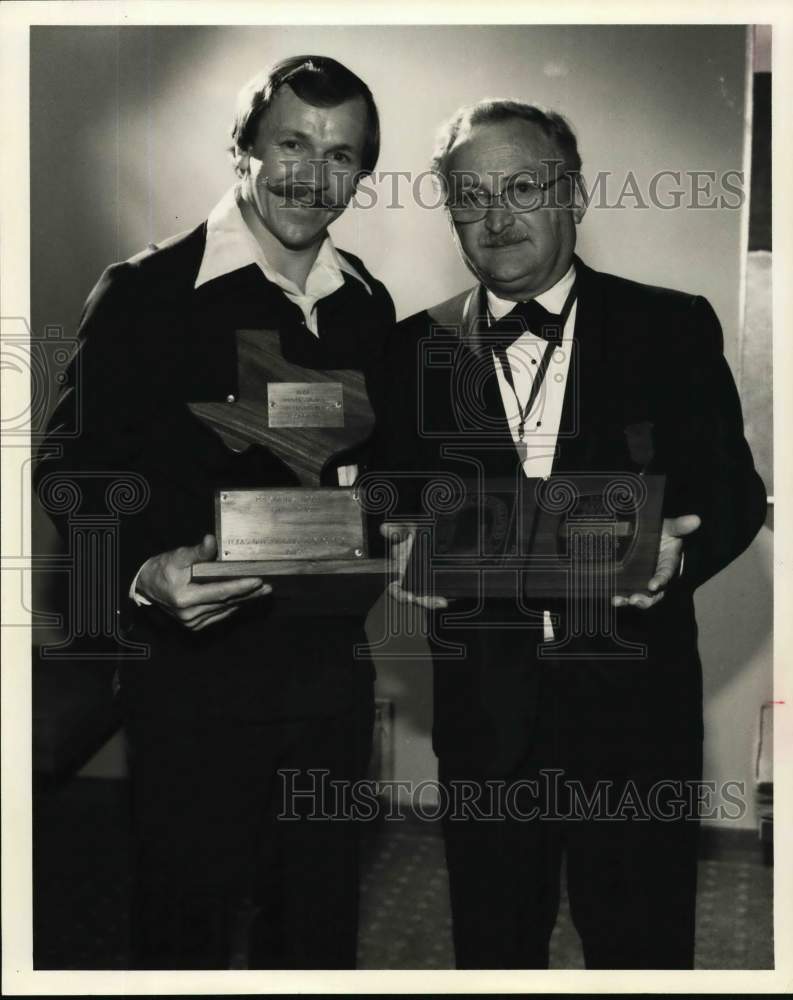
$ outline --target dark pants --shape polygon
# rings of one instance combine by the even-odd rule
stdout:
[[[347,782],[363,777],[371,748],[371,688],[357,710],[343,717],[272,723],[221,723],[132,716],[126,724],[131,746],[137,855],[133,931],[133,966],[139,968],[228,969],[235,937],[239,940],[241,903],[247,900],[256,910],[249,929],[249,968],[351,968],[355,967],[358,909],[358,832],[354,823],[334,815],[331,780]]]
[[[441,757],[440,776],[450,803],[444,823],[456,959],[458,968],[548,968],[550,939],[559,906],[561,864],[565,857],[571,917],[582,941],[586,967],[597,969],[693,968],[697,854],[696,785],[701,773],[701,743],[696,728],[678,727],[673,716],[664,718],[641,674],[613,674],[617,683],[602,685],[609,672],[587,664],[542,664],[537,723],[527,758],[509,774],[488,780],[455,771]],[[651,667],[625,665],[614,670],[645,670]],[[600,683],[601,697],[592,697]]]

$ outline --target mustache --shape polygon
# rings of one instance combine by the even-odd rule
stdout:
[[[514,245],[527,241],[529,237],[524,234],[517,235],[511,234],[502,236],[491,236],[480,239],[479,244],[481,248],[495,248]]]
[[[289,180],[273,180],[267,179],[264,185],[269,193],[282,199],[285,204],[321,209],[335,209],[343,207],[334,200],[326,187],[318,187],[313,184]]]

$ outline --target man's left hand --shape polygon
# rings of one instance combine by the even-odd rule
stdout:
[[[630,605],[644,610],[653,606],[663,599],[665,589],[679,571],[683,548],[683,538],[697,530],[702,522],[698,515],[689,514],[673,518],[666,518],[663,522],[657,565],[654,575],[648,584],[647,593],[635,593],[629,596],[615,595],[612,599],[612,605],[618,607]]]

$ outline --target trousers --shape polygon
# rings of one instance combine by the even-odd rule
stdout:
[[[540,672],[537,721],[526,757],[508,773],[485,778],[457,769],[440,757],[439,774],[446,805],[443,824],[450,889],[456,963],[459,968],[548,968],[550,940],[559,908],[562,864],[566,863],[566,882],[572,920],[581,939],[586,966],[593,969],[681,969],[693,968],[698,836],[698,786],[701,775],[701,738],[695,728],[664,721],[648,702],[649,685],[637,674],[609,684],[609,672],[653,669],[626,665],[605,670],[585,663],[549,663],[535,666]]]
[[[327,793],[333,782],[351,782],[364,776],[371,748],[373,706],[370,681],[368,695],[359,697],[355,710],[337,717],[261,723],[161,718],[135,714],[127,718],[126,730],[130,746],[135,854],[131,946],[134,969],[227,969],[241,940],[249,968],[355,968],[358,914],[358,828],[355,821],[334,813]],[[246,906],[253,919],[239,923]]]

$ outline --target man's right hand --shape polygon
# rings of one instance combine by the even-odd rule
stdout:
[[[380,532],[386,540],[390,542],[390,554],[399,578],[389,583],[387,591],[391,599],[401,604],[412,604],[431,610],[448,608],[448,600],[440,596],[416,595],[402,585],[416,534],[415,528],[409,524],[384,523],[380,527]]]
[[[197,631],[231,616],[238,610],[242,602],[267,595],[273,588],[256,576],[201,583],[191,581],[191,567],[196,563],[215,559],[218,543],[213,535],[206,535],[198,546],[182,547],[152,557],[142,566],[135,589],[188,629]]]

